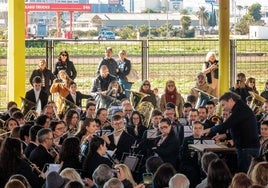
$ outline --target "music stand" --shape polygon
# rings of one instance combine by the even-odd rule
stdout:
[[[133,172],[138,171],[141,165],[143,157],[143,155],[139,154],[127,153],[123,153],[122,159],[123,163],[124,164]]]

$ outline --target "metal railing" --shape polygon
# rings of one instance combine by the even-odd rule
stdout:
[[[118,40],[32,40],[26,41],[26,58],[25,62],[26,66],[26,78],[25,89],[27,90],[31,88],[29,81],[30,76],[32,71],[37,68],[38,63],[40,59],[47,59],[49,69],[53,70],[59,53],[63,50],[67,50],[70,56],[70,60],[74,62],[78,75],[75,81],[78,86],[78,90],[84,93],[89,93],[91,87],[92,81],[96,76],[97,65],[104,55],[105,48],[109,46],[113,48],[114,58],[117,59],[117,53],[124,48],[127,52],[127,56],[133,64],[133,67],[139,71],[141,79],[147,79],[152,83],[152,87],[157,87],[160,93],[164,92],[165,82],[170,79],[175,81],[177,87],[182,94],[186,96],[195,83],[195,75],[200,72],[207,52],[212,51],[219,53],[219,40],[186,39],[188,40],[128,40],[126,41]],[[268,63],[268,40],[230,40],[230,59],[231,69],[229,70],[231,75],[231,82],[228,84],[231,86],[235,78],[235,74],[239,72],[244,72],[247,77],[255,77],[257,82],[256,85],[259,92],[263,89],[265,83],[268,78],[267,74],[268,70],[267,61]],[[2,41],[0,48],[0,74],[1,78],[7,78],[7,59],[6,55],[7,47],[7,41]],[[7,84],[7,79],[1,79],[0,84],[1,91],[0,98],[0,108],[5,108],[8,101],[6,92]],[[133,89],[136,90],[139,88],[141,81],[133,84]]]

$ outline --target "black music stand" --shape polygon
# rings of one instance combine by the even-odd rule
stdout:
[[[142,163],[143,155],[139,154],[127,153],[124,152],[121,160],[123,163],[124,164],[133,172],[139,171],[140,168]]]

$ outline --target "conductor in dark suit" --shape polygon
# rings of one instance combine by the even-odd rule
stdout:
[[[221,124],[205,130],[203,132],[206,134],[210,133],[214,134],[225,131],[228,129],[230,129],[231,136],[234,142],[234,146],[236,147],[237,152],[238,172],[247,172],[251,161],[251,157],[255,157],[258,155],[260,146],[258,135],[257,121],[255,116],[253,112],[246,103],[242,101],[241,97],[237,94],[233,92],[226,92],[221,96],[219,100],[222,106],[223,110],[229,110],[231,113],[230,117],[226,121]],[[217,135],[213,138],[217,139]]]
[[[122,158],[124,151],[125,153],[129,153],[132,151],[132,147],[134,143],[134,137],[130,135],[126,132],[124,131],[124,127],[125,127],[123,119],[121,115],[114,115],[112,118],[112,123],[111,125],[114,129],[114,134],[110,135],[107,138],[107,135],[104,135],[103,138],[106,141],[108,150],[115,150],[115,152],[114,154],[116,159],[120,161]]]
[[[82,99],[87,99],[92,97],[89,95],[83,94],[79,91],[77,91],[77,85],[76,83],[72,81],[71,83],[70,81],[70,86],[69,88],[70,92],[66,97],[67,100],[75,104],[79,107],[81,108],[82,106]]]
[[[33,88],[30,90],[26,92],[25,98],[30,101],[37,105],[39,99],[41,103],[41,106],[42,110],[47,103],[48,101],[48,96],[46,92],[41,89],[42,84],[42,80],[41,77],[37,76],[33,78]]]

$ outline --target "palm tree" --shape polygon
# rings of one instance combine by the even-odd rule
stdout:
[[[206,26],[209,18],[209,14],[208,12],[204,6],[200,7],[199,6],[199,11],[196,13],[198,18],[199,18],[199,23],[202,27],[203,29],[203,26]]]

